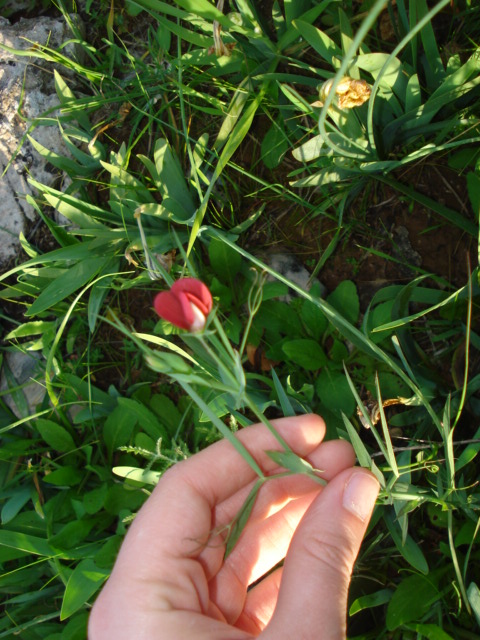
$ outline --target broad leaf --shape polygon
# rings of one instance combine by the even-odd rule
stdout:
[[[287,358],[292,362],[307,370],[314,371],[323,367],[327,362],[327,357],[321,346],[315,340],[305,339],[296,339],[283,343],[282,348]]]
[[[433,585],[431,580],[419,575],[412,575],[401,582],[394,593],[391,599],[387,610],[386,625],[388,630],[392,631],[404,624],[421,618],[441,596],[437,588]]]
[[[44,441],[57,452],[69,452],[76,449],[76,445],[70,433],[63,427],[51,420],[39,418],[35,421],[35,427]]]

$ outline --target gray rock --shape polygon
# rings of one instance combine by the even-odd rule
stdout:
[[[57,177],[57,170],[50,166],[37,152],[24,136],[28,132],[45,147],[62,155],[69,155],[55,122],[55,107],[59,102],[54,88],[53,65],[41,59],[17,55],[1,46],[17,50],[30,50],[37,43],[55,49],[73,36],[64,19],[41,17],[34,20],[22,19],[12,26],[6,18],[0,17],[0,99],[2,107],[0,118],[0,168],[2,176],[0,183],[0,268],[19,253],[19,233],[25,233],[34,217],[33,208],[25,201],[25,196],[35,194],[27,179],[29,175],[38,181],[50,185]],[[43,126],[40,119],[39,126],[33,127],[34,121],[50,110],[51,126]],[[61,50],[64,55],[76,55],[75,50],[71,47]]]
[[[32,352],[13,351],[5,353],[4,362],[0,377],[0,391],[5,393],[7,389],[16,389],[10,393],[3,395],[3,399],[13,412],[20,419],[34,414],[37,406],[43,399],[45,395],[45,384],[42,359],[38,353]]]
[[[312,284],[310,274],[299,259],[298,257],[293,254],[285,252],[274,252],[268,253],[264,256],[265,262],[275,271],[295,284],[301,289],[307,293],[310,289]],[[296,295],[293,290],[289,289],[290,293],[279,299],[288,302]],[[324,285],[320,282],[322,294],[326,291]],[[276,278],[270,277],[271,281]]]

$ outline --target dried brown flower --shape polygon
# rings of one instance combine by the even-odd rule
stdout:
[[[371,93],[371,88],[365,80],[353,79],[345,75],[335,89],[336,100],[337,106],[341,109],[349,109],[360,106],[366,102],[369,98]],[[334,82],[333,77],[322,84],[319,91],[320,102],[324,102],[329,94]]]

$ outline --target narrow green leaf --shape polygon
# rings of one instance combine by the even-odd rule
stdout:
[[[429,573],[429,569],[427,561],[423,553],[418,545],[409,534],[406,536],[405,543],[402,542],[402,532],[398,523],[395,521],[393,513],[390,511],[386,511],[384,515],[384,519],[397,549],[405,559],[411,566],[425,575]],[[414,619],[413,617],[408,620]]]
[[[274,368],[272,368],[271,372],[275,390],[277,394],[279,400],[283,415],[287,417],[291,417],[295,415],[295,412],[289,399],[276,373]]]
[[[376,375],[375,380],[377,399],[383,433],[386,446],[386,450],[388,454],[387,460],[395,477],[399,477],[399,472],[394,452],[383,406],[378,375]]]
[[[289,141],[280,119],[272,123],[272,124],[267,131],[262,141],[261,148],[261,158],[267,168],[272,169],[278,166],[282,160],[284,155],[290,147]]]
[[[349,615],[352,616],[361,611],[367,609],[383,605],[389,602],[394,592],[392,589],[383,589],[371,594],[357,598],[352,604],[349,611]]]
[[[194,245],[206,212],[209,199],[214,186],[226,166],[240,144],[246,136],[250,128],[257,110],[262,102],[267,89],[265,84],[257,93],[252,101],[244,110],[241,116],[237,122],[222,151],[209,186],[205,194],[202,202],[196,213],[186,253],[188,257]]]
[[[103,438],[107,447],[109,458],[111,458],[115,450],[119,447],[128,444],[134,429],[138,421],[138,417],[132,411],[128,410],[120,403],[108,416],[103,428]]]
[[[446,75],[441,56],[437,44],[431,19],[427,21],[420,34],[425,54],[422,58],[424,68],[427,80],[427,85],[430,87],[438,86],[442,81]],[[426,0],[416,0],[415,5],[417,16],[417,22],[427,15],[429,11]]]
[[[466,175],[467,183],[467,189],[470,201],[474,212],[475,220],[480,220],[480,175],[474,172],[470,172]]]
[[[480,438],[480,428],[476,430],[476,431],[471,440],[478,440],[476,442],[468,443],[461,453],[455,461],[455,471],[456,473],[469,464],[473,461],[478,454],[480,450],[480,442],[478,442]]]
[[[322,135],[316,135],[300,146],[292,150],[292,154],[294,158],[300,162],[309,162],[316,159],[321,155],[324,144],[324,139]]]
[[[47,162],[70,175],[87,176],[90,172],[90,168],[81,165],[68,157],[61,155],[48,149],[28,134],[28,138],[31,144],[39,155]]]
[[[41,313],[67,297],[83,286],[93,278],[103,266],[106,262],[106,258],[93,258],[89,260],[83,260],[72,267],[61,276],[52,281],[42,292],[29,308],[25,315],[32,316]]]
[[[11,521],[18,514],[31,498],[32,494],[32,488],[19,486],[14,490],[12,495],[5,501],[1,511],[1,523],[4,525]]]
[[[92,515],[99,512],[103,508],[107,495],[108,491],[108,487],[107,483],[103,483],[98,487],[87,492],[83,496],[83,503],[85,510],[87,514]]]
[[[320,484],[326,484],[326,481],[321,478],[317,475],[317,470],[314,469],[310,463],[300,457],[292,451],[266,451],[267,455],[278,465],[296,474],[305,474],[315,478]]]
[[[94,283],[91,289],[88,302],[88,323],[91,334],[94,332],[98,317],[103,303],[107,295],[112,290],[110,286],[114,278],[114,272],[117,272],[120,267],[120,261],[107,261],[98,272],[101,279]]]
[[[27,322],[20,325],[8,333],[5,337],[6,340],[11,340],[17,338],[23,338],[33,336],[40,335],[46,332],[49,333],[54,332],[55,326],[55,322],[51,321],[30,321],[32,322]]]
[[[99,208],[93,205],[87,206],[81,206],[73,196],[59,192],[59,195],[44,191],[44,196],[47,202],[59,212],[74,224],[81,228],[92,229],[105,230],[106,228],[103,224],[94,218],[92,214],[95,214],[96,217],[108,220],[112,216],[107,214]],[[28,180],[35,186],[34,180]]]
[[[315,340],[320,341],[328,326],[328,322],[324,314],[320,308],[309,300],[303,300],[300,310],[300,316],[306,326],[308,332]],[[316,292],[319,298],[321,297],[317,288],[314,292],[315,286],[314,284],[309,292],[314,296]]]
[[[81,470],[75,467],[69,466],[65,466],[54,470],[43,477],[43,482],[57,486],[68,487],[72,487],[80,484],[83,479],[83,474]]]
[[[127,413],[134,422],[138,421],[144,431],[156,441],[161,437],[167,439],[168,435],[164,427],[159,421],[156,415],[151,411],[146,406],[139,402],[130,398],[119,397],[117,400],[119,407],[126,413]]]
[[[56,92],[61,104],[66,108],[61,112],[68,110],[73,102],[77,99],[76,97],[60,74],[57,69],[53,69],[54,73],[54,79]],[[84,110],[79,109],[75,111],[75,119],[78,121],[79,125],[83,127],[86,132],[90,131],[90,123],[87,114]]]
[[[370,469],[373,463],[372,459],[355,428],[345,414],[342,414],[343,421],[347,430],[350,441],[354,449],[357,458],[360,465],[365,468]]]
[[[63,247],[42,255],[37,258],[32,259],[20,265],[1,275],[0,276],[0,281],[6,279],[12,275],[29,267],[41,264],[47,264],[57,262],[70,262],[76,260],[81,260],[85,258],[98,257],[98,254],[91,249],[91,243],[87,241],[71,246]]]
[[[207,0],[175,0],[178,5],[187,11],[193,14],[201,17],[210,22],[214,20],[218,21],[223,26],[227,29],[232,26],[230,20],[220,11],[216,7],[216,6]]]
[[[150,407],[156,414],[168,430],[171,436],[174,437],[182,423],[183,417],[177,406],[177,403],[173,401],[165,394],[154,394],[149,403]]]
[[[251,79],[247,76],[236,89],[229,105],[228,109],[213,146],[213,149],[219,151],[224,146],[233,130],[234,127],[242,113],[245,106],[251,94]]]
[[[163,199],[169,199],[179,204],[182,211],[190,217],[194,214],[196,208],[191,194],[186,181],[184,172],[176,155],[171,148],[167,140],[163,139],[158,139],[155,145],[154,156],[155,165],[158,176],[156,184]]]
[[[47,557],[55,557],[57,554],[45,539],[20,532],[3,529],[4,530],[0,530],[0,546],[4,546],[26,552],[35,555]]]
[[[422,99],[420,83],[417,74],[413,74],[409,79],[407,85],[405,99],[405,112],[413,111],[420,108]]]
[[[64,620],[72,615],[85,605],[88,601],[99,589],[108,577],[109,572],[104,569],[99,569],[91,559],[87,559],[80,562],[73,571],[67,583],[62,604],[60,619]]]
[[[467,592],[468,600],[473,611],[478,625],[480,626],[480,590],[476,583],[471,582],[468,588]]]
[[[304,97],[299,94],[294,88],[284,83],[280,83],[279,86],[282,92],[293,105],[295,106],[296,110],[304,113],[310,115],[312,114],[312,106],[306,101]]]
[[[125,466],[117,466],[112,469],[113,473],[125,479],[152,485],[156,485],[161,477],[162,473],[135,467]]]
[[[45,214],[45,213],[33,197],[27,194],[25,197],[27,203],[33,208],[44,223],[60,247],[67,247],[73,245],[78,244],[78,241],[73,234],[65,230],[62,226],[58,224],[49,216]]]
[[[321,57],[336,69],[340,67],[341,61],[343,57],[343,52],[329,36],[312,25],[302,20],[294,20],[292,24],[302,35],[305,39]]]
[[[254,507],[258,492],[264,481],[260,478],[254,485],[241,508],[230,527],[226,543],[225,552],[225,558],[229,555],[235,546],[243,531]]]
[[[70,549],[75,549],[85,542],[85,540],[92,529],[95,525],[96,521],[92,518],[88,519],[73,520],[65,524],[59,532],[49,538],[50,545],[63,550]]]
[[[299,17],[303,14],[308,11],[313,3],[312,0],[284,0],[284,4],[285,18],[288,25],[292,24],[292,21]]]

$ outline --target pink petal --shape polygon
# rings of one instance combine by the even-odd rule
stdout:
[[[194,314],[190,304],[185,295],[178,296],[170,291],[164,291],[157,294],[154,300],[154,306],[155,310],[160,317],[180,328],[189,330],[194,320]]]
[[[187,297],[190,302],[200,309],[201,312],[206,316],[209,314],[213,306],[212,296],[207,286],[199,280],[195,278],[182,278],[182,279],[175,281],[171,288],[171,292],[176,296],[180,297],[182,293]]]

